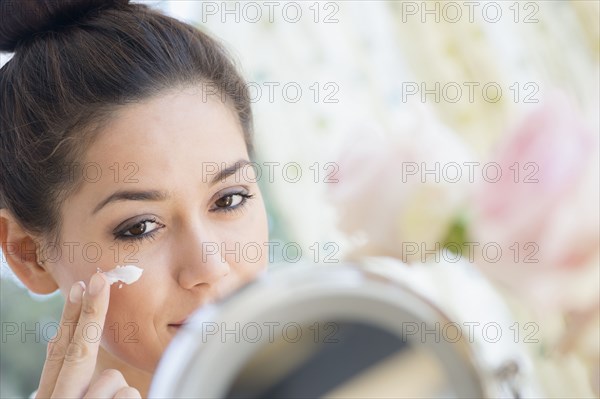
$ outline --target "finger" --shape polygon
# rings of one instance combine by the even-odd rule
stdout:
[[[92,385],[84,397],[86,399],[112,399],[121,389],[129,387],[121,372],[115,369],[108,369],[103,371],[96,381]]]
[[[39,398],[49,398],[53,391],[60,371],[62,367],[67,348],[72,339],[82,306],[82,296],[85,289],[85,284],[82,280],[72,285],[69,294],[66,299],[62,314],[59,328],[55,337],[50,340],[48,344],[46,359],[44,364],[36,397]]]
[[[75,397],[79,398],[83,397],[89,386],[95,368],[97,356],[109,303],[109,285],[102,273],[96,273],[92,277],[88,288],[83,296],[82,305],[78,323],[74,333],[73,338],[66,351],[62,367],[59,374],[52,397]]]
[[[141,395],[139,391],[136,389],[132,387],[125,387],[120,390],[115,394],[114,398],[117,399],[141,399]]]

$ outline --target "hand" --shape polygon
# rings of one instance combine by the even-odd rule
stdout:
[[[59,330],[56,337],[49,343],[46,357],[36,398],[141,398],[140,393],[134,388],[128,386],[122,374],[118,370],[112,369],[105,370],[99,378],[90,386],[91,381],[95,368],[100,342],[100,336],[90,340],[86,335],[100,333],[104,325],[109,303],[110,286],[102,274],[96,273],[91,278],[90,285],[87,291],[84,282],[77,282],[72,286],[64,307]]]

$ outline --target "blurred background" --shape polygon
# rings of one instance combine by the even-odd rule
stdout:
[[[526,118],[537,110],[558,91],[572,111],[574,123],[591,134],[593,147],[599,131],[600,1],[474,2],[468,7],[463,2],[357,1],[267,2],[155,1],[145,2],[220,38],[238,62],[254,97],[256,161],[261,165],[273,165],[271,180],[261,179],[268,208],[272,241],[297,243],[303,258],[316,262],[343,260],[369,241],[363,253],[405,256],[387,252],[385,243],[339,223],[345,203],[357,200],[363,209],[381,206],[396,198],[399,204],[426,203],[432,207],[409,208],[428,217],[410,219],[412,224],[395,236],[395,229],[380,225],[383,235],[392,235],[392,240],[406,239],[444,241],[449,237],[462,245],[468,236],[484,237],[476,231],[493,231],[483,223],[472,227],[467,210],[472,208],[466,200],[444,213],[437,212],[448,192],[435,192],[423,202],[422,192],[410,202],[385,192],[361,182],[352,196],[330,186],[345,174],[338,170],[352,143],[356,143],[367,132],[386,137],[393,131],[396,142],[413,143],[422,137],[415,105],[427,107],[425,120],[452,133],[450,139],[442,134],[429,136],[418,151],[442,154],[440,159],[482,162],[491,159],[507,159],[501,149],[515,147],[508,141],[513,133],[529,129],[534,120]],[[57,294],[46,297],[33,296],[15,281],[3,258],[0,285],[2,332],[0,363],[0,398],[28,396],[37,386],[45,352],[45,343],[38,329],[59,318],[63,299]],[[571,161],[555,161],[577,175],[594,176],[598,166],[593,154],[580,169],[569,169]],[[597,198],[598,182],[591,179],[577,198]],[[596,251],[584,261],[586,273],[596,276],[598,267]],[[549,142],[569,145],[571,118],[563,131],[554,134],[562,139]],[[591,213],[591,226],[584,226],[596,246],[597,216]],[[357,159],[368,165],[380,152],[357,154]],[[586,370],[574,366],[577,382],[586,380]],[[533,154],[552,165],[555,153]],[[597,288],[593,285],[583,303],[597,296]],[[274,261],[289,260],[289,255],[276,252]],[[399,182],[390,178],[379,183],[389,187]],[[437,232],[422,239],[421,230]],[[9,60],[11,55],[1,54],[1,64]],[[545,146],[543,134],[536,147]],[[582,157],[577,152],[569,159]],[[20,334],[10,333],[16,327]]]

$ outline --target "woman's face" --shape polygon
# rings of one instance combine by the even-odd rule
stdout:
[[[195,309],[211,301],[224,296],[250,281],[266,268],[268,232],[264,205],[247,152],[242,131],[235,114],[216,97],[207,100],[199,89],[188,88],[162,95],[145,102],[127,105],[99,135],[82,160],[85,172],[83,186],[62,204],[61,256],[49,267],[62,291],[67,293],[71,284],[81,279],[87,283],[97,268],[107,271],[117,265],[132,264],[144,269],[141,279],[130,285],[113,284],[102,344],[107,351],[137,368],[152,372],[166,346],[178,330],[177,325]],[[90,329],[91,340],[96,331]]]

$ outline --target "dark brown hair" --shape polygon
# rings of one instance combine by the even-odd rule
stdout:
[[[0,0],[0,51],[16,53],[0,70],[0,208],[8,208],[28,231],[35,234],[50,234],[57,238],[60,229],[59,204],[81,179],[73,178],[72,167],[82,156],[99,128],[107,121],[117,106],[146,99],[166,89],[201,84],[213,85],[238,116],[249,153],[251,153],[252,115],[247,88],[227,53],[221,45],[202,31],[141,4],[129,4],[127,0],[21,0]]]

